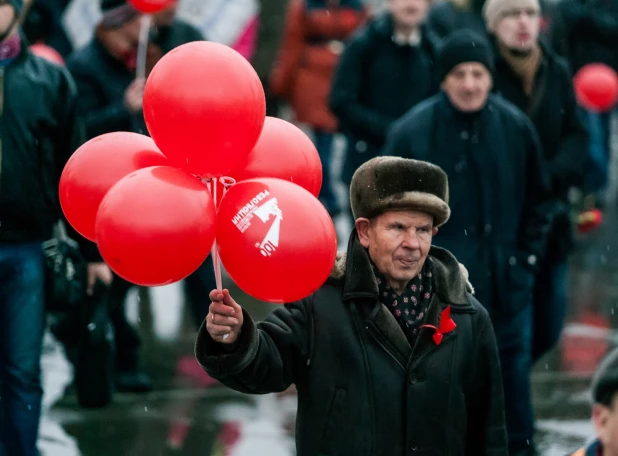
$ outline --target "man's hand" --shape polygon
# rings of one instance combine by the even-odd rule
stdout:
[[[97,263],[88,263],[87,268],[87,294],[91,296],[93,293],[94,286],[97,280],[99,280],[105,284],[110,285],[113,279],[112,273],[109,267],[103,262]]]
[[[127,109],[132,113],[137,113],[141,111],[143,106],[143,100],[145,84],[145,79],[135,79],[127,89],[126,89],[124,97],[124,102]]]
[[[214,290],[210,293],[211,304],[209,308],[209,312],[206,318],[206,328],[211,337],[216,341],[225,344],[233,344],[237,339],[240,334],[243,323],[243,316],[242,309],[231,297],[228,290],[226,289],[222,291]]]

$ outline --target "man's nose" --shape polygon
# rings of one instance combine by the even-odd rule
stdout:
[[[412,249],[419,249],[420,247],[420,243],[416,231],[408,231],[404,239],[403,246],[404,247]]]

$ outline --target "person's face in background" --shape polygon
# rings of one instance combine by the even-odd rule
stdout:
[[[139,15],[119,27],[111,29],[100,27],[98,29],[98,35],[104,45],[112,55],[121,60],[127,59],[136,52],[139,41],[140,24],[142,15]]]
[[[387,6],[392,15],[395,26],[397,28],[405,30],[413,30],[420,26],[425,21],[430,5],[430,0],[387,0]]]
[[[615,394],[612,403],[608,406],[601,404],[594,404],[592,414],[593,420],[597,435],[603,446],[603,455],[612,456],[618,455],[618,394]]]
[[[442,84],[442,88],[456,108],[463,112],[476,112],[482,109],[485,105],[492,86],[492,78],[488,69],[482,64],[475,62],[466,62],[459,65],[452,69],[445,79]]]
[[[505,12],[495,28],[495,34],[499,41],[508,49],[526,52],[531,50],[536,43],[539,35],[540,27],[540,11],[535,8],[513,8]]]
[[[16,15],[14,7],[5,0],[0,0],[0,35],[4,35],[12,28],[17,30],[17,25],[15,21]]]
[[[161,11],[154,14],[154,21],[156,26],[162,27],[171,26],[175,19],[177,13],[178,5],[178,0],[175,0],[167,7]]]

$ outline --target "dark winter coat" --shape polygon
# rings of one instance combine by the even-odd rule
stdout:
[[[456,6],[452,0],[443,0],[434,4],[429,11],[427,19],[427,24],[430,30],[441,40],[446,39],[453,31],[465,28],[473,31],[483,36],[488,36],[484,19],[482,15],[483,0],[473,0],[468,8]]]
[[[423,31],[420,46],[398,45],[393,39],[393,29],[392,18],[389,14],[382,14],[361,30],[351,39],[341,57],[333,81],[330,97],[330,106],[340,122],[341,131],[347,136],[348,144],[346,162],[343,173],[343,180],[349,184],[353,173],[362,163],[378,155],[384,144],[388,130],[394,121],[418,103],[437,92],[438,86],[434,76],[435,44],[429,33]]]
[[[552,184],[552,195],[556,200],[553,227],[551,231],[549,251],[551,256],[557,259],[563,259],[572,247],[573,239],[570,217],[570,207],[567,200],[569,187],[581,185],[584,176],[588,154],[588,136],[580,117],[580,112],[576,103],[571,74],[566,61],[555,54],[541,42],[543,57],[537,76],[532,96],[528,97],[523,90],[521,81],[496,49],[495,53],[497,57],[494,79],[494,89],[529,116],[538,133]]]
[[[84,118],[88,139],[93,138],[102,134],[118,131],[129,131],[145,133],[141,129],[141,116],[132,115],[125,106],[124,101],[125,91],[133,81],[135,77],[134,72],[130,71],[123,62],[113,58],[96,37],[89,44],[72,54],[67,62],[67,66],[74,78],[79,92],[79,110]]]
[[[434,239],[435,244],[451,250],[468,269],[480,301],[489,308],[515,312],[524,307],[530,298],[534,282],[538,259],[544,255],[551,210],[548,178],[537,135],[529,119],[517,108],[497,95],[490,95],[483,110],[476,114],[465,114],[455,109],[445,94],[441,93],[413,109],[395,124],[383,154],[428,161],[441,167],[447,173],[449,184],[451,218]]]
[[[465,282],[455,258],[446,251],[434,247],[429,254],[433,258],[436,290],[426,317],[427,324],[438,325],[441,312],[446,305],[451,305],[451,315],[457,326],[453,332],[446,334],[440,346],[433,341],[433,330],[422,328],[413,349],[390,311],[378,301],[378,288],[367,253],[353,232],[347,255],[339,260],[329,281],[311,297],[275,309],[265,321],[255,324],[247,312],[235,352],[225,354],[221,345],[211,339],[203,325],[195,346],[197,359],[208,373],[229,387],[245,393],[260,394],[282,391],[294,383],[298,392],[298,408],[296,432],[297,452],[299,456],[331,455],[388,456],[408,454],[478,456],[507,456],[501,376],[495,338],[487,312],[466,290]]]
[[[41,241],[51,238],[53,224],[61,217],[58,195],[59,178],[66,162],[74,151],[81,145],[84,139],[83,127],[77,116],[77,92],[74,82],[66,70],[32,54],[24,38],[22,42],[22,52],[8,66],[0,70],[0,164],[0,242]]]
[[[557,3],[552,24],[552,44],[559,54],[567,58],[574,73],[584,66],[591,63],[603,63],[618,71],[618,50],[616,46],[618,39],[618,0],[564,0]]]

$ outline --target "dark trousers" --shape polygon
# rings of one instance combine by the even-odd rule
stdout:
[[[322,165],[322,175],[323,173],[321,192],[320,190],[319,199],[327,210],[332,215],[338,213],[340,209],[338,201],[333,187],[331,170],[332,164],[332,152],[334,137],[332,133],[316,130],[314,133],[314,143],[319,154]]]
[[[534,315],[532,353],[532,359],[534,363],[557,344],[564,326],[567,304],[567,283],[568,267],[566,261],[558,262],[547,261],[542,264],[536,281],[534,293]]]
[[[533,307],[531,301],[515,313],[503,313],[497,310],[490,312],[498,344],[504,388],[505,409],[510,455],[525,449],[532,443],[534,433],[534,419],[531,390],[531,378],[532,358],[531,354],[532,338]]]
[[[41,243],[0,244],[0,456],[35,456],[41,408],[42,391],[40,365],[45,316],[44,293],[44,262]]]

